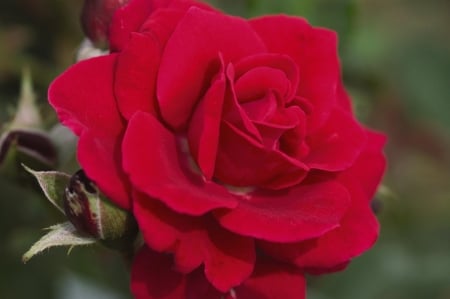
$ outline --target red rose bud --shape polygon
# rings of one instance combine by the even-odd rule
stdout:
[[[118,249],[124,249],[132,246],[133,241],[137,233],[137,225],[133,217],[126,211],[119,208],[101,194],[96,186],[85,174],[82,169],[73,175],[68,186],[65,191],[65,197],[63,202],[65,213],[70,222],[76,227],[78,231],[89,235],[103,242],[106,246]]]
[[[117,9],[126,4],[130,0],[85,0],[81,16],[81,23],[84,33],[95,43],[102,43],[106,41],[108,35],[109,27],[112,17]]]

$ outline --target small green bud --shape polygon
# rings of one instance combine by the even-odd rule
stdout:
[[[96,186],[85,174],[82,169],[72,176],[68,187],[66,188],[63,203],[66,216],[75,227],[79,231],[88,235],[100,241],[105,245],[112,248],[122,250],[133,246],[133,242],[136,237],[138,231],[136,221],[130,213],[118,207],[109,200],[100,192]]]

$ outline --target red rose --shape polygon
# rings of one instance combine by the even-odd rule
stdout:
[[[378,224],[370,208],[370,203],[386,166],[382,151],[385,137],[361,126],[352,114],[349,99],[342,85],[334,32],[311,26],[302,18],[283,16],[269,16],[248,20],[223,14],[203,4],[179,0],[167,1],[133,0],[115,13],[109,32],[111,54],[78,63],[59,77],[50,88],[49,97],[62,122],[79,135],[78,159],[88,176],[116,203],[134,213],[147,245],[136,256],[132,271],[131,288],[136,298],[194,298],[285,299],[304,298],[304,273],[322,273],[343,269],[351,259],[371,247],[378,236]]]

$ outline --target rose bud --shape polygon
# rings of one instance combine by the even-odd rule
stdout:
[[[8,130],[0,136],[0,169],[13,167],[15,170],[21,162],[28,165],[39,165],[48,168],[55,164],[57,159],[57,153],[51,141],[45,132],[34,130]]]
[[[41,116],[36,105],[36,98],[34,94],[30,72],[28,70],[24,70],[22,78],[22,82],[21,91],[16,112],[12,121],[2,127],[2,133],[0,136],[0,168],[2,172],[14,173],[20,163],[47,168],[54,166],[57,160],[57,152],[50,138],[46,132],[40,129],[43,127]]]
[[[95,238],[100,241],[105,245],[112,248],[122,250],[131,247],[137,234],[137,225],[132,215],[116,206],[99,192],[97,187],[85,174],[83,170],[79,170],[72,177],[68,186],[65,191],[65,197],[63,201],[64,209],[66,216],[79,232],[84,233]]]
[[[84,32],[89,39],[95,43],[102,43],[106,41],[108,35],[109,27],[112,17],[115,11],[120,7],[126,4],[129,0],[85,0],[82,11],[81,16],[81,22],[82,28]]]

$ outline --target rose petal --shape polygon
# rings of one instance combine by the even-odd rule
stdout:
[[[231,288],[240,285],[243,281],[249,277],[252,272],[256,257],[255,255],[254,242],[251,238],[244,237],[230,232],[218,226],[213,219],[208,226],[209,238],[206,249],[207,257],[205,261],[205,274],[208,279],[219,291],[226,292]]]
[[[197,2],[191,1],[169,0],[173,3],[170,5],[166,5],[166,8],[159,9],[154,12],[145,20],[144,24],[140,27],[139,31],[144,34],[147,35],[159,43],[160,48],[163,49],[180,21],[184,16],[189,8],[192,6],[197,6],[207,10],[212,9],[205,4],[201,4]]]
[[[261,134],[263,139],[264,144],[266,147],[276,149],[281,151],[289,156],[295,157],[295,155],[291,155],[291,153],[299,151],[298,148],[303,141],[303,137],[296,133],[295,139],[289,143],[290,139],[289,140],[290,131],[294,130],[297,132],[304,132],[305,128],[305,113],[298,107],[293,106],[286,108],[282,108],[272,115],[269,122],[253,122]],[[283,136],[283,138],[279,138]]]
[[[332,273],[342,271],[346,269],[349,266],[350,262],[351,261],[347,261],[334,267],[328,268],[305,268],[303,269],[304,271],[305,272],[312,275],[320,275]]]
[[[137,111],[143,111],[155,114],[156,108],[156,90],[155,92],[157,71],[161,52],[160,46],[157,41],[145,35],[137,33],[132,33],[128,44],[118,57],[116,71],[114,89],[120,111],[125,119],[129,119]]]
[[[269,119],[276,112],[278,105],[277,97],[272,91],[267,94],[263,94],[261,98],[243,103],[241,103],[241,107],[245,112],[248,118],[254,122],[263,122]],[[264,135],[261,136],[264,137]]]
[[[212,7],[205,3],[194,0],[151,0],[154,2],[155,8],[165,8],[181,10],[187,11],[190,7],[194,6],[205,10],[209,10],[214,11],[215,9],[216,8]]]
[[[225,95],[226,85],[226,78],[222,71],[214,80],[210,87],[196,108],[189,125],[188,134],[188,139],[190,150],[203,174],[207,180],[211,180],[214,172],[219,139],[220,128],[220,124],[222,117],[223,103]]]
[[[157,253],[144,246],[136,255],[132,264],[131,277],[131,288],[134,298],[139,299],[176,299],[185,298],[186,279],[183,275],[172,269],[172,258],[168,255]]]
[[[260,67],[267,67],[279,70],[283,72],[286,78],[289,82],[289,89],[287,93],[283,95],[285,97],[284,101],[289,102],[296,92],[297,87],[299,82],[299,71],[297,66],[293,60],[289,56],[282,54],[264,53],[246,57],[241,60],[235,64],[236,76],[238,80],[248,71]],[[243,99],[239,97],[239,101],[242,101]]]
[[[337,39],[335,33],[325,29],[312,27],[303,19],[295,17],[281,16],[267,16],[251,20],[250,22],[254,29],[263,40],[270,52],[275,53],[280,53],[289,55],[295,62],[299,68],[300,78],[298,89],[298,95],[309,99],[314,109],[309,118],[309,129],[312,133],[326,121],[332,109],[336,102],[337,92],[337,87],[340,82],[340,68],[337,53]]]
[[[175,211],[192,215],[200,215],[221,207],[234,208],[237,204],[235,198],[223,187],[211,182],[204,182],[200,176],[193,173],[188,167],[188,153],[181,153],[176,137],[169,131],[153,116],[139,111],[130,120],[123,142],[123,151],[124,168],[129,176],[132,183],[137,189],[163,202]]]
[[[121,112],[126,119],[130,119],[134,112],[139,110],[148,112],[155,113],[157,104],[156,97],[156,81],[162,53],[165,45],[188,8],[193,5],[208,6],[190,1],[159,1],[162,3],[154,3],[155,7],[172,7],[168,8],[158,9],[151,14],[139,28],[139,33],[131,31],[129,40],[119,56],[116,74],[115,91]]]
[[[352,104],[351,100],[346,90],[345,89],[344,85],[341,81],[340,84],[338,84],[337,92],[338,96],[337,100],[338,104],[343,110],[348,112],[352,114],[353,113]]]
[[[366,145],[367,139],[367,135],[363,128],[356,121],[353,116],[344,111],[336,108],[331,114],[327,122],[313,135],[306,141],[311,150],[307,156],[301,160],[311,168],[329,171],[338,171],[343,170],[352,166]]]
[[[121,137],[111,136],[115,138],[100,138],[92,134],[91,131],[85,131],[80,137],[77,150],[77,157],[79,162],[86,174],[99,188],[108,198],[124,209],[129,209],[131,204],[130,188],[129,181],[122,169],[120,152],[121,144]]]
[[[130,0],[128,4],[117,10],[113,16],[109,31],[110,51],[117,52],[123,50],[129,40],[130,33],[141,31],[143,23],[153,18],[161,12],[161,10],[176,11],[183,13],[193,6],[195,6],[205,10],[213,10],[213,8],[207,4],[189,0]],[[161,22],[167,24],[167,18]],[[157,23],[158,23],[163,19],[159,19]]]
[[[234,290],[235,296],[229,298],[248,299],[306,299],[306,283],[303,275],[299,270],[289,265],[266,259],[267,260],[259,260],[256,265],[255,270],[252,276]]]
[[[341,221],[340,226],[318,238],[295,244],[278,244],[261,242],[259,245],[263,248],[265,252],[276,258],[284,258],[292,261],[298,266],[306,269],[312,268],[315,274],[329,272],[334,269],[339,270],[338,266],[346,263],[371,247],[377,238],[379,231],[379,225],[371,209],[366,196],[357,182],[345,179],[343,183],[349,191],[352,199],[352,203],[349,209]]]
[[[211,62],[216,59],[218,52],[222,53],[226,62],[236,60],[242,57],[264,51],[265,49],[260,40],[245,20],[235,17],[228,16],[192,7],[188,11],[175,30],[167,44],[162,58],[157,85],[157,92],[162,115],[165,121],[173,127],[178,128],[182,127],[190,117],[193,108],[206,84],[208,84],[211,76],[208,69]]]
[[[224,299],[224,294],[215,289],[209,282],[206,278],[203,269],[200,268],[188,275],[187,280],[186,299]]]
[[[222,226],[238,234],[274,242],[294,242],[317,237],[339,226],[342,218],[349,207],[349,195],[346,189],[338,183],[332,181],[324,182],[311,182],[304,181],[302,184],[282,191],[267,192],[269,191],[254,192],[243,196],[238,207],[231,210],[216,210],[214,214]]]
[[[113,52],[119,52],[125,48],[129,40],[131,32],[136,32],[155,7],[154,1],[142,0],[130,0],[127,4],[116,10],[115,14],[113,16],[109,30],[109,34],[110,50]]]
[[[343,173],[344,176],[352,177],[357,180],[367,195],[367,198],[371,201],[378,187],[386,169],[386,158],[383,153],[382,150],[386,142],[386,136],[374,131],[366,129],[368,140],[366,148],[361,154],[351,168],[350,168]]]
[[[49,88],[49,101],[56,111],[61,122],[80,136],[77,155],[80,163],[89,178],[94,181],[109,198],[123,208],[129,208],[130,200],[128,189],[128,181],[121,168],[121,161],[119,152],[124,126],[116,105],[113,90],[113,75],[117,55],[113,54],[83,61],[74,65],[56,79]],[[93,68],[97,71],[92,72]]]
[[[214,219],[207,217],[200,218],[177,214],[158,202],[141,194],[136,194],[135,199],[134,212],[146,242],[150,246],[156,250],[173,252],[175,256],[174,260],[176,269],[184,273],[189,273],[204,263],[206,277],[216,288],[224,292],[239,284],[251,274],[255,258],[255,251],[252,239],[236,235],[218,226]]]
[[[290,89],[290,83],[284,73],[280,70],[265,66],[260,66],[249,70],[240,77],[239,77],[235,83],[235,88],[237,97],[240,102],[251,102],[256,101],[262,98],[270,91],[274,92],[281,97],[285,97],[288,93]]]
[[[123,129],[123,124],[117,108],[113,92],[114,80],[113,76],[117,55],[113,54],[82,61],[72,66],[52,82],[49,88],[48,95],[50,103],[56,111],[61,122],[72,130],[76,135],[81,135],[84,130],[90,130],[94,135],[101,136],[113,136],[119,134]]]
[[[282,153],[270,148],[265,147],[243,133],[230,123],[224,122],[221,127],[220,141],[217,155],[215,177],[226,184],[236,186],[263,186],[269,188],[279,188],[294,185],[300,182],[306,175],[308,168],[300,162],[289,158]]]
[[[226,75],[228,82],[228,86],[223,107],[223,115],[222,119],[230,123],[241,131],[245,133],[248,137],[253,139],[257,142],[263,143],[262,137],[257,129],[238,100],[234,86],[235,76],[234,66],[232,64],[228,64],[226,68]]]
[[[134,195],[134,214],[138,223],[146,244],[156,251],[174,252],[174,266],[180,273],[188,273],[199,267],[205,261],[205,241],[207,238],[207,228],[203,224],[203,219],[198,217],[192,217],[176,213],[160,202],[145,195],[136,192]]]

